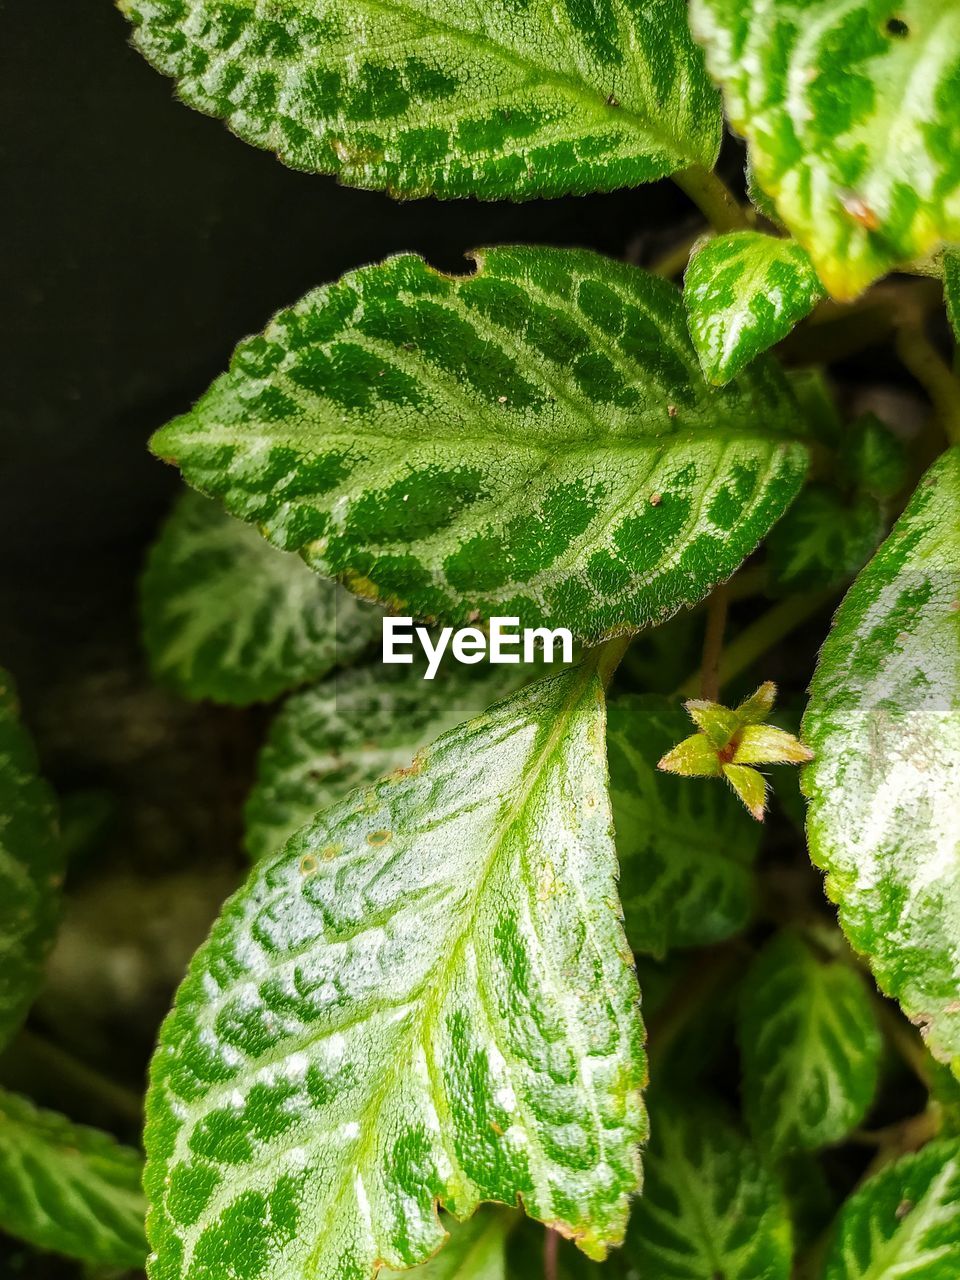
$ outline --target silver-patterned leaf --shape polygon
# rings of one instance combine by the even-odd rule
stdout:
[[[146,1204],[141,1188],[142,1160],[138,1152],[122,1146],[104,1132],[74,1124],[55,1112],[39,1109],[26,1099],[0,1089],[0,1229],[36,1247],[94,1264],[142,1269],[146,1255],[144,1224]]]
[[[447,730],[476,715],[524,682],[525,674],[518,666],[445,667],[429,682],[418,665],[377,665],[335,675],[289,698],[275,718],[259,758],[257,780],[245,807],[246,847],[254,860],[277,851],[301,825],[345,794],[392,771],[411,764],[418,750]]]
[[[960,447],[953,447],[930,468],[887,540],[856,580],[837,613],[813,681],[802,731],[816,758],[804,771],[803,787],[809,799],[808,836],[811,856],[827,873],[826,891],[839,905],[840,922],[855,948],[867,957],[882,989],[899,1000],[907,1014],[921,1027],[934,1054],[960,1067]]]
[[[646,1126],[640,1092],[645,1072],[638,988],[620,917],[606,778],[603,692],[587,665],[532,685],[434,742],[411,769],[344,798],[293,837],[279,856],[257,864],[248,883],[230,901],[193,963],[162,1032],[153,1065],[146,1135],[152,1280],[199,1280],[228,1274],[235,1280],[368,1280],[377,1264],[401,1269],[428,1259],[443,1240],[436,1202],[463,1217],[484,1200],[523,1204],[530,1215],[555,1225],[595,1258],[622,1239]]]
[[[320,677],[336,665],[348,663],[379,635],[381,612],[357,600],[336,583],[313,574],[298,556],[272,547],[254,529],[225,513],[220,505],[190,490],[182,495],[150,551],[141,585],[143,635],[154,676],[189,697],[243,705],[275,698],[280,693]]]
[[[230,367],[193,409],[155,434],[151,447],[180,466],[189,483],[214,496],[285,549],[300,551],[312,566],[400,613],[458,623],[496,615],[520,617],[525,626],[560,625],[589,640],[662,620],[728,577],[767,533],[798,492],[807,462],[798,407],[775,363],[761,360],[721,391],[706,385],[687,331],[681,296],[674,286],[636,268],[581,251],[502,247],[479,254],[473,276],[443,276],[412,255],[359,270],[277,316],[265,332],[240,346]]]

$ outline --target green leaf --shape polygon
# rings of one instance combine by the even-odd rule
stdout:
[[[65,855],[56,830],[56,806],[52,791],[38,775],[36,754],[31,740],[20,723],[14,685],[11,676],[0,667],[0,1049],[20,1026],[40,984],[42,968],[54,936],[59,915],[60,891]]]
[[[774,594],[829,590],[852,577],[868,560],[883,536],[884,524],[882,511],[874,498],[862,494],[849,499],[827,484],[812,484],[805,489],[766,541],[771,584]]]
[[[930,1143],[918,1153],[906,1156],[868,1180],[846,1203],[840,1216],[835,1240],[826,1262],[825,1280],[888,1280],[902,1276],[911,1280],[954,1280],[960,1270],[960,1142],[953,1140]]]
[[[98,1130],[74,1124],[55,1112],[38,1109],[26,1099],[0,1089],[0,1229],[37,1247],[91,1263],[141,1269],[146,1255],[144,1220],[146,1205],[141,1189],[142,1161],[140,1155]]]
[[[691,256],[683,282],[690,332],[705,374],[715,384],[725,384],[760,354],[784,338],[823,296],[823,291],[806,251],[796,242],[752,231],[740,231],[718,236],[708,241]]]
[[[418,749],[447,730],[476,715],[524,682],[524,669],[509,665],[466,668],[442,667],[433,681],[424,681],[421,666],[379,665],[334,676],[289,698],[274,720],[259,759],[257,781],[246,804],[246,848],[256,860],[277,851],[298,828],[351,790],[411,764]]]
[[[435,1257],[415,1270],[412,1280],[507,1280],[506,1263],[506,1248],[507,1240],[517,1220],[517,1215],[503,1209],[484,1208],[462,1224],[448,1214],[442,1217],[441,1224],[449,1233],[449,1237]]]
[[[651,1105],[651,1143],[646,1152],[644,1193],[633,1209],[626,1253],[641,1275],[662,1280],[750,1280],[789,1280],[791,1259],[791,1228],[782,1192],[749,1143],[725,1119],[722,1112],[686,1097],[665,1104],[657,1098]]]
[[[686,331],[681,296],[673,286],[634,267],[575,250],[500,248],[483,252],[471,277],[443,276],[412,255],[394,258],[311,294],[238,350],[231,367],[191,412],[157,432],[151,445],[160,456],[176,461],[192,486],[221,497],[231,513],[258,524],[269,538],[361,594],[383,600],[397,611],[459,623],[488,615],[519,616],[527,627],[551,621],[590,639],[665,618],[731,574],[788,506],[803,480],[807,450],[789,435],[800,428],[797,406],[776,366],[764,362],[720,392],[707,388]]]
[[[869,993],[861,976],[845,963],[819,956],[796,933],[782,932],[765,945],[746,976],[741,1003],[740,1035],[745,1113],[759,1145],[776,1157],[797,1150],[813,1150],[841,1140],[863,1120],[876,1092],[882,1044]]]
[[[298,556],[273,549],[255,530],[226,514],[219,505],[189,491],[182,495],[150,552],[142,581],[141,600],[144,639],[154,676],[188,697],[242,705],[274,698],[286,690],[322,676],[338,663],[347,663],[379,634],[381,613],[361,604],[336,584],[311,573]]]
[[[657,770],[658,760],[688,725],[683,709],[674,701],[654,695],[626,695],[612,701],[608,710],[608,743],[611,798],[621,872],[621,890],[628,937],[634,950],[662,957],[671,948],[706,945],[734,935],[747,925],[754,907],[752,865],[759,847],[759,833],[731,794],[722,786],[690,783]]]
[[[437,740],[421,758],[420,768],[345,797],[290,840],[280,857],[257,864],[247,885],[232,898],[195,959],[165,1026],[153,1064],[146,1135],[152,1280],[229,1274],[235,1280],[299,1280],[368,1280],[376,1263],[400,1269],[428,1259],[442,1241],[435,1203],[465,1217],[483,1200],[523,1203],[529,1215],[557,1226],[597,1259],[624,1234],[629,1196],[637,1189],[644,1116],[640,1093],[645,1074],[638,988],[620,918],[606,781],[603,693],[589,666],[535,684]]]
[[[711,169],[719,150],[722,128],[720,105],[689,32],[683,0],[599,0],[586,6],[573,0],[525,2],[521,18],[512,0],[487,0],[482,7],[423,0],[290,0],[278,10],[251,0],[119,0],[134,25],[136,44],[155,67],[176,79],[181,98],[201,112],[223,118],[239,137],[276,153],[293,168],[338,174],[347,184],[406,196],[533,197],[614,189],[653,180],[695,164]]]
[[[960,163],[956,140],[960,126],[960,10],[937,0],[853,0],[841,6],[834,0],[786,0],[745,4],[740,0],[692,0],[691,18],[695,33],[706,44],[708,69],[722,86],[731,125],[746,137],[755,178],[775,203],[780,217],[808,252],[821,279],[836,297],[851,299],[878,277],[928,254],[943,240],[960,239]]]
[[[905,445],[876,414],[867,411],[844,430],[839,452],[839,460],[842,471],[855,487],[880,499],[890,499],[898,493],[907,479],[908,469]]]
[[[934,1054],[944,1060],[960,1059],[960,829],[960,566],[960,448],[953,447],[932,466],[881,549],[856,580],[837,613],[816,672],[803,725],[805,740],[816,753],[802,780],[808,799],[808,837],[813,861],[827,872],[827,892],[839,905],[841,923],[854,947],[868,958],[881,989],[898,999],[906,1012],[922,1029]]]
[[[956,341],[960,344],[960,249],[954,248],[948,248],[943,254],[943,270],[944,292],[947,311]]]

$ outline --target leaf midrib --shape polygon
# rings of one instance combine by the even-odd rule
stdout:
[[[508,833],[521,820],[532,792],[550,761],[567,727],[567,722],[594,676],[593,664],[584,663],[536,754],[519,793],[500,817],[497,832],[476,885],[471,907],[451,946],[444,947],[433,969],[419,984],[419,990],[428,992],[424,1002],[428,1010],[422,1019],[410,1021],[392,1054],[393,1069],[385,1073],[362,1115],[362,1135],[332,1197],[326,1199],[324,1216],[314,1233],[323,1243],[329,1224],[361,1167],[367,1165],[381,1109],[396,1087],[399,1061],[406,1063],[418,1046],[423,1029],[432,1024],[443,999],[429,996],[431,991],[448,991],[449,983],[471,933],[488,882],[494,871]],[[306,1275],[313,1275],[325,1244],[319,1243],[303,1264]],[[265,1152],[265,1164],[273,1164],[282,1146],[270,1146]]]
[[[506,836],[521,819],[534,788],[553,756],[558,742],[564,735],[568,720],[594,674],[592,664],[584,663],[538,752],[519,794],[501,818],[490,851],[477,882],[472,904],[452,944],[441,948],[437,963],[421,982],[420,990],[427,992],[424,1003],[428,1009],[420,1021],[411,1020],[393,1051],[390,1070],[383,1075],[363,1114],[363,1136],[344,1170],[335,1194],[327,1199],[323,1217],[314,1234],[323,1242],[331,1219],[356,1175],[368,1164],[372,1143],[377,1131],[376,1122],[385,1103],[397,1086],[398,1062],[407,1066],[415,1051],[423,1046],[424,1030],[433,1024],[444,999],[430,994],[440,991],[446,994],[465,945],[471,936],[477,913],[491,875],[495,869]],[[324,1243],[319,1243],[304,1261],[305,1274],[314,1276]],[[445,1148],[450,1135],[442,1134],[438,1140]],[[448,1149],[452,1164],[457,1162]]]

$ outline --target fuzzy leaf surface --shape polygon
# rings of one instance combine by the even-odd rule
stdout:
[[[805,488],[766,542],[772,590],[776,593],[826,590],[852,577],[868,560],[882,538],[885,523],[881,509],[874,497],[862,494],[847,498],[828,484],[813,484]]]
[[[517,198],[606,190],[653,180],[695,164],[713,167],[722,130],[719,97],[706,76],[702,53],[690,37],[683,0],[601,0],[586,7],[575,0],[529,0],[519,9],[509,0],[489,0],[482,6],[453,6],[442,0],[289,0],[279,9],[250,0],[120,0],[134,26],[136,44],[155,67],[176,79],[182,100],[204,113],[223,118],[240,138],[275,152],[293,168],[338,174],[346,184],[409,196]]]
[[[74,1124],[55,1112],[38,1109],[25,1098],[0,1089],[0,1229],[40,1249],[52,1251],[93,1264],[142,1269],[146,1255],[144,1224],[146,1204],[141,1188],[142,1160],[138,1152],[121,1145],[100,1130]]]
[[[777,213],[812,258],[817,273],[832,294],[845,300],[856,296],[875,279],[934,250],[941,241],[960,240],[960,7],[935,0],[855,0],[839,6],[834,0],[693,0],[691,16],[694,31],[706,46],[708,68],[722,87],[730,123],[747,138],[754,177],[775,202]]]
[[[52,943],[58,918],[64,855],[56,830],[56,804],[53,792],[37,772],[37,760],[32,741],[19,720],[15,689],[10,675],[0,667],[0,1049],[7,1043],[19,1026],[39,986],[42,967]]]
[[[641,1276],[665,1280],[714,1280],[718,1275],[727,1280],[789,1280],[791,1264],[791,1228],[784,1196],[750,1144],[718,1110],[685,1097],[665,1105],[659,1098],[651,1106],[651,1142],[645,1154],[645,1191],[634,1207],[626,1249],[627,1258]]]
[[[813,308],[824,294],[806,250],[794,241],[752,231],[742,231],[716,236],[692,255],[684,276],[684,294],[690,332],[705,374],[712,383],[725,384],[763,352],[783,339]]]
[[[219,504],[189,490],[183,494],[150,552],[141,586],[143,634],[154,676],[187,696],[241,705],[274,699],[280,693],[323,675],[338,663],[347,663],[379,634],[381,614],[344,591],[337,583],[317,577],[296,555],[273,548],[254,529],[227,514]]]
[[[848,964],[820,958],[798,935],[786,931],[774,937],[755,960],[745,980],[741,1002],[740,1041],[743,1069],[743,1095],[747,1118],[759,1145],[777,1157],[796,1150],[813,1150],[841,1140],[861,1122],[875,1095],[882,1045],[870,997],[862,978]]]
[[[813,861],[827,873],[827,893],[838,903],[841,923],[854,947],[867,957],[881,988],[900,1002],[908,1016],[920,1026],[933,1053],[944,1060],[960,1060],[960,610],[960,448],[953,447],[929,469],[885,543],[855,581],[836,615],[811,687],[802,733],[816,757],[804,771],[803,786],[808,798],[808,840]]]
[[[192,410],[154,435],[153,450],[178,464],[191,485],[221,498],[230,512],[258,525],[277,546],[301,552],[313,567],[399,612],[456,623],[496,614],[520,617],[526,627],[552,621],[589,640],[665,618],[731,574],[791,502],[807,466],[798,408],[778,368],[765,361],[719,392],[706,386],[686,328],[681,296],[671,283],[585,251],[498,247],[480,254],[475,275],[443,276],[409,255],[350,274],[277,316],[263,335],[240,345],[230,368]]]
[[[645,1075],[639,989],[621,924],[606,777],[603,696],[597,677],[583,666],[529,687],[440,738],[420,758],[419,768],[347,796],[294,836],[279,857],[258,864],[199,950],[164,1029],[153,1065],[146,1135],[152,1280],[202,1280],[213,1265],[240,1280],[368,1280],[378,1265],[403,1269],[428,1259],[443,1240],[436,1201],[462,1218],[484,1199],[513,1204],[519,1194],[529,1215],[557,1225],[594,1258],[622,1239],[646,1126],[640,1092]]]
[[[612,701],[608,709],[608,747],[611,799],[621,871],[620,889],[628,937],[634,950],[660,957],[672,948],[708,945],[734,935],[745,927],[753,910],[753,863],[759,848],[759,831],[727,788],[716,782],[694,782],[657,771],[659,758],[689,729],[689,721],[678,701],[654,695],[625,695]]]
[[[826,1262],[825,1280],[885,1280],[896,1275],[915,1280],[954,1280],[960,1270],[960,1142],[952,1140],[932,1142],[917,1153],[906,1156],[868,1180],[846,1203],[841,1212],[834,1243]]]
[[[521,669],[510,665],[442,668],[433,681],[425,681],[418,666],[378,665],[341,673],[290,697],[276,716],[259,757],[257,779],[245,807],[246,848],[255,861],[276,851],[311,817],[357,787],[374,782],[391,771],[411,765],[418,750],[444,732],[473,717],[524,682]]]

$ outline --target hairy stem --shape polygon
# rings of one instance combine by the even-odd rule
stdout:
[[[776,605],[747,627],[729,644],[720,656],[717,684],[719,688],[747,669],[770,648],[819,611],[832,599],[835,593],[830,591],[800,596],[791,596]],[[677,691],[679,696],[696,697],[700,684],[700,671],[684,682]]]
[[[716,173],[697,166],[672,174],[674,181],[697,206],[714,229],[718,232],[749,229],[752,222],[747,212]]]

